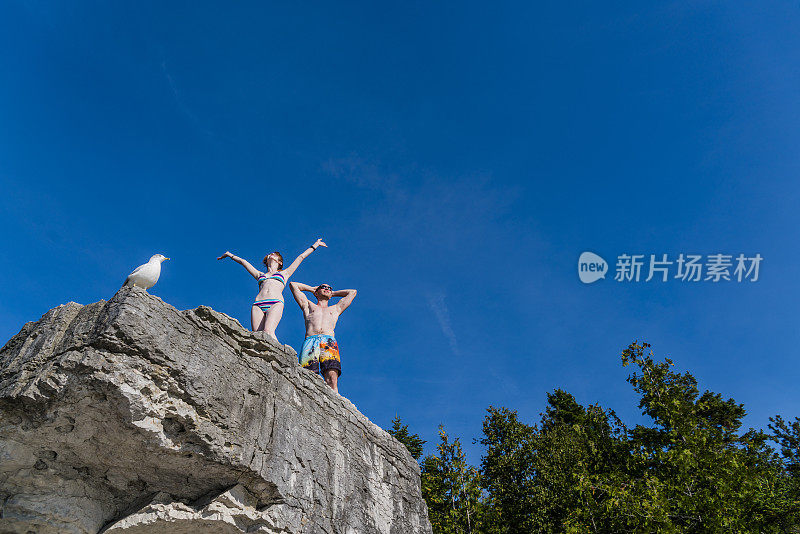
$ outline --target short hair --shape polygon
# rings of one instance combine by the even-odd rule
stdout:
[[[283,259],[281,254],[277,251],[273,251],[265,256],[263,260],[263,264],[268,268],[268,258],[273,255],[277,256],[278,261],[279,265],[278,268],[279,270],[283,268]]]

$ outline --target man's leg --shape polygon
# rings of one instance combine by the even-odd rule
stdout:
[[[324,378],[327,385],[330,386],[338,395],[338,374],[337,370],[333,369],[327,369],[324,374]]]
[[[320,342],[320,361],[323,377],[326,383],[338,394],[338,378],[341,373],[341,367],[338,346],[333,336],[324,336],[325,340]]]

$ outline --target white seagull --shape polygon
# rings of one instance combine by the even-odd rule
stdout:
[[[123,286],[129,286],[140,287],[146,290],[155,285],[159,278],[161,271],[161,262],[171,259],[159,254],[154,254],[147,263],[138,267],[127,277]]]

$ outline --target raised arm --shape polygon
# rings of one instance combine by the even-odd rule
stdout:
[[[306,310],[308,307],[309,301],[303,293],[303,291],[311,291],[313,292],[315,288],[303,283],[295,282],[290,282],[289,286],[293,296],[298,304],[302,310]]]
[[[235,255],[228,251],[216,259],[220,260],[226,258],[230,258],[241,265],[257,280],[262,273],[254,268],[248,261]]]
[[[302,262],[308,256],[321,246],[326,248],[327,246],[320,237],[313,245],[307,249],[296,258],[286,269],[282,270],[283,274],[286,280],[294,273],[297,268]]]
[[[357,293],[356,289],[347,289],[345,290],[338,290],[333,293],[331,297],[342,297],[341,299],[335,306],[339,308],[339,313],[343,312],[351,304]]]

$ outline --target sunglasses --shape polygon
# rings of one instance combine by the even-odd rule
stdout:
[[[332,292],[332,287],[328,285],[323,284],[323,285],[318,286],[318,289],[322,290],[323,289],[331,290]]]

